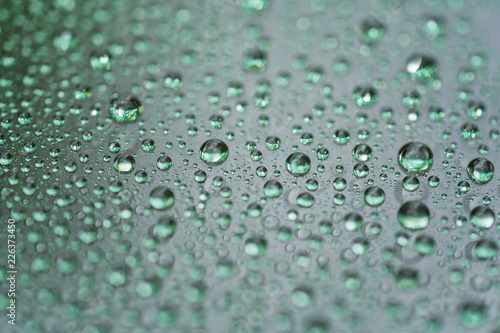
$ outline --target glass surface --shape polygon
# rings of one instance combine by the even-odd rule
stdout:
[[[142,1],[10,0],[0,5],[0,246],[0,303],[2,310],[0,332],[82,332],[86,333],[141,332],[500,332],[499,311],[499,124],[500,42],[498,36],[499,1],[431,0],[240,0]]]

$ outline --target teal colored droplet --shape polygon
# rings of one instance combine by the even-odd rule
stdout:
[[[411,175],[409,175],[404,178],[402,182],[403,188],[407,191],[411,192],[415,191],[419,188],[420,184],[420,182],[418,178]]]
[[[354,102],[360,107],[367,107],[373,105],[377,100],[377,95],[376,90],[372,87],[357,87],[354,91],[353,96]]]
[[[404,171],[411,173],[419,173],[427,171],[430,169],[433,163],[433,154],[430,148],[424,144],[419,142],[409,142],[400,149],[398,153],[398,160],[399,164]]]
[[[238,0],[239,6],[246,12],[252,14],[258,14],[265,11],[270,5],[271,4],[271,0]]]
[[[111,116],[115,121],[120,122],[132,122],[136,120],[138,116],[142,113],[143,109],[141,104],[138,99],[132,96],[127,96],[122,98],[116,99],[111,102],[110,111]]]
[[[149,197],[149,202],[154,209],[159,210],[165,210],[170,208],[175,202],[175,197],[173,192],[168,188],[164,186],[159,186],[152,190]]]
[[[347,214],[344,217],[343,223],[345,228],[349,231],[355,231],[359,229],[361,227],[363,220],[361,215],[357,213],[352,212]]]
[[[350,134],[347,130],[339,129],[334,132],[333,137],[335,143],[340,145],[344,145],[348,143],[350,139]]]
[[[216,139],[210,139],[205,142],[201,147],[199,153],[202,160],[206,163],[210,165],[219,165],[225,162],[229,155],[229,149],[227,145],[223,141]]]
[[[279,181],[275,180],[269,180],[269,181],[265,183],[263,190],[264,193],[266,197],[271,198],[275,198],[279,197],[282,193],[283,191],[283,187],[281,183]]]
[[[470,179],[478,184],[485,184],[489,182],[493,178],[494,172],[494,167],[492,163],[488,160],[484,158],[475,158],[468,164],[467,169],[467,173]]]
[[[495,221],[495,215],[492,209],[486,206],[478,206],[471,211],[470,216],[470,220],[473,225],[478,228],[487,229],[491,228],[493,225]]]
[[[286,160],[285,165],[287,170],[291,175],[296,176],[303,176],[308,173],[311,167],[311,161],[309,157],[305,154],[297,152],[290,155]]]
[[[430,217],[430,212],[426,205],[420,201],[415,200],[413,201],[409,201],[403,204],[399,209],[397,215],[399,223],[405,228],[411,230],[418,230],[425,229],[429,225]]]
[[[370,206],[375,207],[377,207],[383,204],[385,200],[385,193],[381,188],[376,186],[372,186],[367,189],[364,194],[364,199],[366,203]]]
[[[472,302],[468,302],[460,307],[460,321],[465,327],[472,328],[476,328],[482,326],[486,322],[488,315],[486,306],[482,303]]]
[[[297,196],[297,204],[301,207],[308,208],[313,206],[315,202],[315,199],[313,195],[307,192],[303,192]]]
[[[406,70],[411,76],[411,77],[415,79],[426,80],[430,79],[436,74],[437,68],[433,59],[429,57],[419,54],[415,54],[410,57],[407,62]]]
[[[478,258],[482,260],[488,260],[493,259],[497,256],[499,248],[497,244],[493,241],[488,239],[484,239],[479,241],[474,245],[473,249],[474,255]]]
[[[366,161],[370,160],[373,155],[371,147],[365,144],[357,144],[353,149],[352,154],[355,160],[362,162],[366,162]]]
[[[248,255],[256,257],[256,256],[260,256],[266,253],[267,249],[267,243],[264,239],[260,238],[251,238],[246,241],[245,246],[245,251]]]
[[[133,156],[126,154],[121,154],[117,155],[114,161],[114,168],[121,173],[130,173],[135,168],[136,162]]]

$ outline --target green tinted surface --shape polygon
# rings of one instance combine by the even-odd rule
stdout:
[[[500,74],[497,18],[500,11],[499,1],[431,0],[237,0],[145,1],[5,0],[0,7],[0,300],[0,332],[156,333],[215,332],[500,332],[498,287],[499,193],[499,100]],[[7,219],[16,219],[16,327],[7,324]]]

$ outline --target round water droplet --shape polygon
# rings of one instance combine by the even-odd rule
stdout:
[[[344,145],[348,143],[350,139],[350,134],[348,131],[341,129],[337,130],[336,130],[333,135],[334,142],[340,145]]]
[[[475,158],[468,164],[467,169],[467,173],[469,177],[473,181],[478,184],[485,184],[489,182],[493,178],[494,172],[494,167],[492,163],[488,160],[484,158]]]
[[[308,173],[311,167],[311,161],[309,157],[305,154],[297,152],[290,155],[286,160],[286,168],[289,173],[294,176],[303,176]]]
[[[174,218],[170,217],[162,217],[152,229],[152,235],[159,239],[159,240],[171,238],[174,234],[177,228],[177,222]]]
[[[358,161],[363,162],[370,160],[373,155],[371,147],[365,144],[359,144],[354,147],[354,148],[352,152],[353,157]]]
[[[269,150],[275,150],[281,147],[281,141],[278,137],[274,136],[268,136],[265,142],[266,146]]]
[[[376,90],[372,87],[358,87],[354,90],[353,97],[354,101],[358,106],[363,107],[368,107],[372,105],[376,102],[377,98]]]
[[[385,27],[378,21],[372,18],[371,18],[364,21],[361,26],[361,31],[363,35],[363,39],[370,44],[375,44],[379,42],[384,36],[386,32]]]
[[[483,325],[486,322],[488,315],[486,306],[482,303],[474,302],[467,302],[460,307],[460,321],[465,327],[472,328],[476,328]]]
[[[345,215],[343,223],[345,227],[348,231],[354,231],[358,230],[361,226],[363,221],[362,216],[357,213],[352,212]]]
[[[428,226],[430,219],[430,212],[426,205],[420,201],[415,200],[413,201],[409,201],[403,204],[399,209],[397,214],[398,220],[403,227],[410,230],[419,230],[424,229]]]
[[[340,177],[338,177],[334,179],[333,183],[333,187],[338,191],[343,191],[347,186],[347,182],[344,178]]]
[[[111,69],[111,64],[112,64],[110,55],[107,53],[103,53],[99,54],[93,53],[95,54],[91,55],[90,62],[91,67],[95,70],[98,70],[107,71]]]
[[[385,193],[381,188],[376,186],[372,186],[367,189],[364,194],[364,199],[366,203],[370,206],[374,207],[378,207],[384,203],[385,199]]]
[[[252,14],[256,14],[260,13],[264,11],[270,6],[271,2],[270,0],[238,0],[238,3],[241,8],[246,12]]]
[[[471,140],[475,139],[478,135],[479,133],[479,129],[475,124],[469,123],[465,123],[462,127],[460,132],[461,136],[464,140]]]
[[[409,74],[415,79],[419,79],[426,80],[431,78],[435,75],[436,71],[436,67],[433,59],[423,55],[415,54],[409,58],[407,64],[406,69]]]
[[[313,195],[307,192],[303,192],[297,196],[297,205],[299,205],[301,207],[308,208],[313,206],[315,202],[315,199]]]
[[[171,158],[168,156],[160,156],[157,161],[157,166],[159,170],[166,171],[170,169],[173,163]]]
[[[111,102],[110,111],[111,117],[118,122],[130,122],[135,121],[140,114],[141,114],[143,109],[141,104],[138,99],[133,96],[128,96],[116,99]]]
[[[283,191],[283,187],[281,183],[279,181],[275,180],[269,180],[269,181],[265,183],[263,190],[263,191],[266,196],[267,197],[271,198],[275,198],[279,197],[282,193]]]
[[[409,142],[400,149],[398,153],[398,160],[399,164],[403,170],[409,173],[419,173],[424,172],[430,169],[433,163],[433,154],[429,147],[422,143],[418,142]]]
[[[308,289],[300,287],[299,287],[293,291],[292,298],[292,303],[296,306],[300,308],[304,308],[310,306],[313,300],[311,291]]]
[[[364,163],[359,163],[355,165],[353,169],[353,173],[356,177],[360,178],[364,178],[368,176],[369,174],[369,167]]]
[[[474,245],[473,249],[474,255],[478,258],[482,260],[486,260],[493,259],[497,256],[499,250],[498,245],[494,241],[486,239],[484,239],[479,241]]]
[[[481,102],[475,101],[468,101],[466,109],[467,115],[473,119],[477,120],[483,118],[486,112],[486,107]]]
[[[135,159],[130,155],[126,154],[120,154],[118,155],[117,155],[114,161],[114,168],[121,173],[129,173],[134,170],[136,163]]]
[[[417,236],[417,237],[415,241],[415,250],[419,253],[425,255],[429,255],[433,253],[435,249],[436,244],[434,240],[431,236],[424,234]]]
[[[149,201],[152,207],[157,210],[166,210],[170,208],[175,202],[175,197],[173,192],[167,187],[163,186],[159,186],[152,190],[150,194]]]
[[[206,141],[201,147],[199,153],[202,160],[206,163],[210,165],[220,165],[226,160],[229,155],[229,149],[227,145],[223,141],[215,139],[211,139]]]
[[[259,256],[264,255],[267,250],[267,243],[265,239],[259,238],[249,238],[245,243],[245,251],[248,255],[256,257]]]
[[[487,229],[492,227],[495,221],[495,215],[492,209],[486,206],[478,206],[471,211],[470,216],[470,220],[472,224],[478,228]]]
[[[404,178],[402,184],[404,189],[410,192],[416,191],[419,188],[420,184],[419,179],[416,177],[409,175]]]
[[[396,280],[396,284],[399,289],[405,291],[412,291],[418,288],[419,284],[419,271],[412,268],[408,268],[404,267],[399,270],[395,276]]]

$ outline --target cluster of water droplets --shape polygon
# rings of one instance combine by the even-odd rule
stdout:
[[[279,3],[271,0],[239,0],[232,3],[215,0],[202,11],[197,3],[114,3],[114,10],[90,2],[56,1],[42,29],[22,28],[35,36],[29,40],[16,35],[4,46],[0,61],[4,73],[0,78],[0,185],[2,217],[16,219],[19,234],[20,314],[24,331],[141,332],[145,330],[177,332],[268,332],[392,331],[407,322],[409,331],[435,332],[444,329],[495,329],[497,301],[488,296],[498,281],[498,175],[496,96],[485,82],[492,64],[482,44],[465,42],[472,24],[460,15],[430,17],[411,5],[374,6],[375,16],[357,10],[367,3],[345,1],[338,5],[325,1]],[[432,8],[466,14],[470,6],[458,1],[427,1]],[[17,26],[28,18],[8,19],[9,8],[2,10],[0,20]],[[43,4],[36,2],[26,11],[41,19]],[[62,314],[59,323],[45,316],[49,311]],[[5,281],[8,270],[1,268],[0,281]]]

